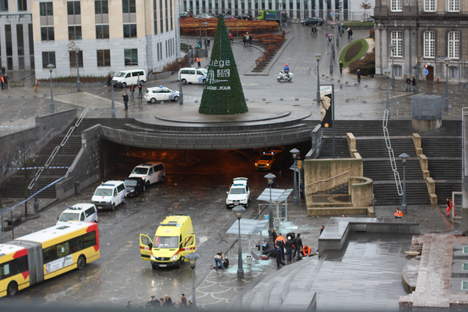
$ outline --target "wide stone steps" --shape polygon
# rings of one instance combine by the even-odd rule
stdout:
[[[462,157],[462,141],[461,137],[446,137],[442,138],[434,137],[423,137],[422,140],[423,153],[429,158],[436,157]]]
[[[440,182],[436,181],[436,193],[438,197],[438,203],[441,204],[445,204],[446,202],[446,198],[452,198],[452,192],[460,192],[462,189],[462,185],[461,181],[457,182],[458,181],[447,181],[443,183],[438,183]]]
[[[362,158],[377,158],[388,157],[388,152],[385,144],[384,137],[372,139],[360,138],[357,139],[357,149],[360,154]],[[391,144],[394,152],[395,158],[402,153],[406,153],[411,156],[415,156],[416,155],[414,146],[412,140],[408,137],[403,138],[391,138]]]
[[[436,180],[461,180],[462,176],[462,161],[459,157],[458,159],[429,159],[429,166],[430,176]]]
[[[398,196],[396,189],[395,183],[392,181],[381,183],[374,183],[374,190],[375,206],[399,205],[401,201],[401,197]],[[424,182],[419,182],[407,181],[407,205],[429,205],[430,203],[426,185]]]
[[[324,137],[322,140],[322,146],[319,158],[350,158],[348,146],[347,142],[345,138],[336,138]]]
[[[374,160],[364,159],[363,166],[364,164],[364,176],[372,179],[375,181],[385,181],[394,180],[393,172],[391,168],[390,161],[387,159],[376,159]],[[419,180],[423,181],[422,172],[420,168],[419,161],[415,159],[411,159],[406,161],[406,180]],[[401,161],[397,161],[397,166],[399,173],[401,179],[403,179],[403,170]]]
[[[3,198],[24,198],[29,195],[43,187],[49,184],[61,176],[41,176],[32,191],[27,190],[27,187],[32,177],[26,179],[25,177],[17,176],[13,176],[3,183],[0,188],[0,192]],[[55,198],[56,196],[55,188],[52,187],[39,194],[38,198]]]
[[[75,155],[80,150],[81,146],[81,135],[77,135],[75,134],[71,136],[70,136],[67,142],[64,146],[61,147],[60,154],[65,155]],[[45,155],[50,155],[55,147],[60,144],[64,136],[62,135],[55,138],[50,142],[41,150],[40,154]]]

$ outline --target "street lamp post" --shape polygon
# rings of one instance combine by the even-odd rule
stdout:
[[[444,93],[445,109],[446,110],[448,110],[449,106],[448,93],[449,72],[449,62],[447,58],[445,61],[445,67],[446,71],[445,75],[446,77]]]
[[[203,27],[205,32],[204,33],[205,37],[204,39],[205,51],[204,53],[205,57],[208,57],[208,53],[207,38],[207,32],[208,22],[203,22]]]
[[[317,105],[320,105],[320,73],[319,69],[320,63],[321,54],[316,54],[317,70],[317,84],[316,97]]]
[[[237,275],[238,279],[242,279],[244,277],[243,262],[242,255],[241,238],[241,234],[240,221],[242,216],[245,211],[245,207],[239,205],[235,207],[232,210],[238,220],[238,266]]]
[[[192,272],[192,303],[195,308],[196,306],[196,282],[195,273],[196,263],[200,256],[197,252],[196,252],[188,255],[185,257],[189,259]]]
[[[183,82],[181,81],[179,81],[179,105],[183,105]]]
[[[69,50],[74,52],[75,55],[74,60],[75,58],[75,66],[77,70],[77,75],[76,82],[77,92],[80,92],[81,90],[80,80],[79,65],[79,52],[80,50],[76,43],[73,41],[71,41],[68,45]]]
[[[267,181],[269,188],[269,224],[268,228],[269,236],[271,236],[273,229],[273,216],[272,197],[272,186],[276,177],[273,173],[269,173],[264,176],[267,180]]]
[[[407,153],[403,153],[399,155],[399,157],[402,161],[403,173],[403,194],[401,204],[401,209],[406,215],[407,213],[407,201],[406,178],[406,161],[409,156]]]
[[[293,173],[294,184],[293,182],[294,187],[294,191],[295,195],[294,197],[297,202],[299,202],[300,198],[300,187],[298,181],[298,169],[297,162],[300,152],[297,148],[294,148],[290,150],[290,152],[292,156],[294,161],[293,167],[294,171],[293,169],[294,175]]]
[[[394,62],[393,64],[394,58],[395,57],[393,57],[395,53],[394,54],[395,45],[391,44],[390,46],[390,50],[391,66],[391,89],[394,89],[395,85],[394,67]]]
[[[52,75],[53,69],[56,67],[52,64],[48,64],[47,67],[49,70],[49,78],[50,96],[49,111],[50,113],[54,113],[55,111],[55,105],[53,96],[52,81]]]
[[[112,118],[116,118],[115,100],[114,97],[114,86],[111,80],[111,86],[110,84],[111,90],[111,108]]]

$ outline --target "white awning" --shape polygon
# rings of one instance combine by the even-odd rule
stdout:
[[[293,189],[283,189],[271,188],[271,198],[270,195],[270,188],[266,188],[258,197],[257,200],[261,201],[270,202],[270,197],[272,202],[277,202],[275,203],[281,202],[285,202],[293,191]]]
[[[241,218],[240,221],[240,231],[241,235],[261,235],[261,233],[268,230],[268,220],[263,220],[245,219]],[[233,234],[238,235],[239,231],[239,227],[237,219],[226,232],[228,234]]]

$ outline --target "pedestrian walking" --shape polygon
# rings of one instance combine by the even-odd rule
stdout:
[[[201,58],[197,56],[195,59],[195,61],[197,64],[198,68],[202,67],[201,66]]]
[[[112,76],[110,72],[107,76],[106,80],[106,84],[107,86],[111,86],[112,78]]]
[[[276,246],[275,249],[275,257],[277,266],[277,270],[278,269],[282,268],[280,267],[286,264],[283,261],[282,253],[279,246]]]
[[[301,254],[303,247],[303,243],[301,238],[300,233],[298,233],[295,242],[297,254],[297,260],[300,260],[301,258]]]
[[[342,76],[342,72],[343,68],[344,65],[342,60],[340,60],[339,63],[339,68],[340,76]]]
[[[412,86],[412,91],[414,92],[418,91],[416,89],[416,79],[414,75],[411,82]]]
[[[4,81],[5,89],[8,89],[8,75],[5,73],[3,76]]]
[[[405,81],[406,83],[406,92],[410,92],[411,90],[411,80],[408,76]]]
[[[287,240],[285,245],[286,253],[286,258],[287,264],[290,264],[292,261],[292,239],[289,235],[287,238]]]
[[[223,269],[223,263],[222,256],[221,252],[218,252],[214,257],[214,264],[215,264],[214,268],[217,270],[219,269]]]
[[[142,97],[142,91],[143,87],[142,82],[139,82],[138,85],[138,93],[140,100]]]
[[[124,106],[125,108],[123,109],[128,110],[128,104],[129,98],[127,93],[125,93],[121,96],[123,97]]]
[[[243,46],[246,47],[247,41],[247,35],[244,35],[243,38]]]
[[[210,39],[207,39],[206,44],[207,42],[207,46],[209,49],[210,45]]]
[[[451,213],[451,212],[453,208],[453,201],[451,199],[447,198],[446,199],[446,211],[445,209],[446,217],[449,218]]]
[[[361,73],[360,69],[357,69],[356,75],[357,73],[357,79],[359,85],[361,82]]]
[[[351,27],[348,27],[347,31],[348,35],[348,40],[352,40],[353,33],[353,29],[352,31]]]
[[[2,74],[0,77],[0,84],[2,91],[4,88],[4,77]]]
[[[277,237],[278,237],[278,234],[277,234],[275,229],[273,229],[271,233],[271,238],[272,236],[273,244],[275,242]]]
[[[325,228],[324,225],[321,225],[320,231],[320,235],[321,235]]]
[[[168,307],[172,307],[174,304],[171,297],[167,295],[166,295],[164,299],[164,306]]]
[[[188,305],[188,301],[186,296],[184,295],[186,294],[181,294],[180,301],[180,306],[183,307],[187,307]]]

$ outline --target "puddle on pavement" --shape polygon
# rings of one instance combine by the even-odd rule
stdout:
[[[321,255],[326,257],[317,275],[313,286],[318,293],[317,310],[340,309],[345,309],[364,311],[398,311],[398,301],[399,297],[406,294],[401,281],[401,271],[406,261],[404,251],[410,247],[411,235],[402,235],[375,233],[351,233],[347,247],[343,252],[329,252]]]

